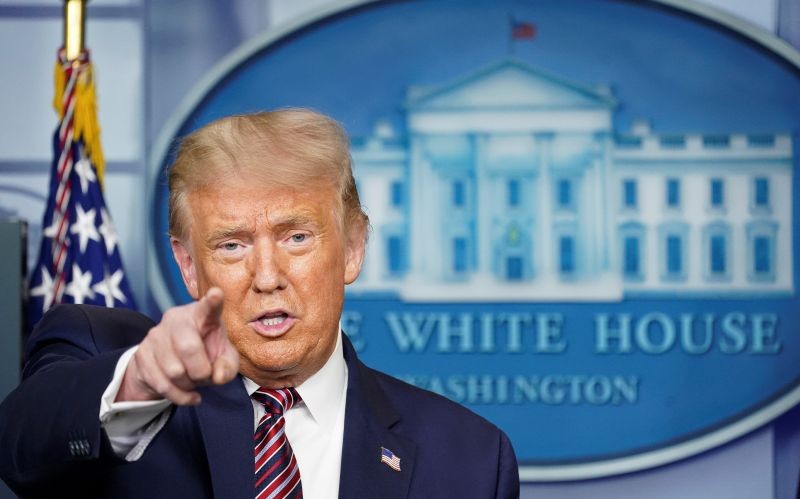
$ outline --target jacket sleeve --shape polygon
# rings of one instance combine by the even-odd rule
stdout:
[[[23,496],[32,494],[44,487],[83,481],[116,459],[100,426],[99,414],[100,398],[111,379],[117,361],[128,343],[142,337],[152,322],[136,313],[133,322],[125,320],[130,312],[120,314],[78,306],[60,306],[51,310],[39,323],[28,341],[22,382],[0,405],[0,475],[15,492]]]
[[[515,453],[506,434],[501,431],[498,465],[498,478],[495,498],[499,499],[518,499],[520,495],[519,471]]]

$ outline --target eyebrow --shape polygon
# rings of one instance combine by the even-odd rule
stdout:
[[[312,216],[301,213],[297,213],[293,214],[289,214],[285,216],[279,216],[269,224],[274,228],[278,228],[283,229],[292,227],[312,225],[316,225],[316,221]]]
[[[278,231],[300,226],[317,225],[315,218],[310,214],[297,213],[284,216],[280,215],[270,224],[273,231]],[[244,224],[234,225],[234,226],[218,228],[210,233],[205,239],[205,243],[213,243],[231,237],[235,237],[251,233],[253,229]]]
[[[206,243],[211,243],[234,236],[238,236],[244,233],[251,232],[245,225],[235,225],[237,226],[226,227],[220,228],[212,231],[205,239]]]

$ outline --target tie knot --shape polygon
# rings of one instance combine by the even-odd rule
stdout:
[[[255,400],[264,405],[265,409],[268,414],[282,414],[302,399],[294,388],[271,389],[260,387],[251,395]]]

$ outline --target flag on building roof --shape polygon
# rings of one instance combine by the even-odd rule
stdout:
[[[512,40],[530,40],[536,37],[537,31],[536,27],[533,23],[525,21],[519,21],[511,17],[510,20],[511,36]]]
[[[55,95],[53,104],[59,116],[59,122],[54,135],[54,150],[48,199],[43,221],[43,233],[38,261],[31,274],[28,305],[29,323],[32,327],[49,307],[60,303],[83,303],[114,307],[136,308],[123,268],[118,241],[103,195],[102,186],[104,162],[100,142],[92,68],[87,51],[83,51],[76,61],[67,60],[63,47],[59,52],[55,70]]]

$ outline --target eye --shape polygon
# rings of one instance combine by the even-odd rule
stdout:
[[[308,237],[308,235],[303,233],[296,233],[298,234],[293,234],[290,238],[293,243],[301,243],[306,241]]]
[[[239,248],[239,244],[235,242],[226,242],[221,245],[222,249],[226,251],[234,251]]]

